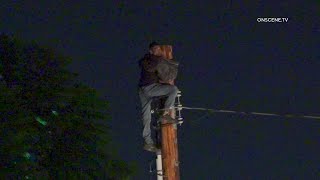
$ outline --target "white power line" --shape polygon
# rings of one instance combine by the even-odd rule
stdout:
[[[204,108],[193,107],[177,106],[179,107],[174,107],[174,109],[180,109],[199,110],[215,112],[220,113],[230,113],[246,115],[253,115],[270,116],[276,116],[288,118],[304,118],[315,119],[319,119],[320,121],[320,116],[302,115],[287,114],[283,115],[271,113],[255,112],[243,112],[230,110],[226,110],[220,109],[221,110],[216,109]],[[168,109],[158,109],[161,110],[170,110]]]

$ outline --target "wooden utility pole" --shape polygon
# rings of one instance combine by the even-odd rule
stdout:
[[[163,179],[168,180],[180,180],[179,164],[178,155],[178,147],[177,128],[177,124],[161,124],[161,150],[163,166]],[[169,61],[173,59],[172,50],[172,46],[170,45],[161,45],[160,47],[163,53],[163,57]]]

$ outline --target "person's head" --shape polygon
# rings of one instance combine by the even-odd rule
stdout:
[[[161,54],[161,50],[159,45],[161,45],[156,42],[152,42],[151,44],[150,42],[149,49],[149,53],[155,55],[160,56]]]

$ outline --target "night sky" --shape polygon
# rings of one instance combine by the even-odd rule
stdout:
[[[320,6],[319,1],[297,3],[293,1],[287,2],[270,1],[266,3],[261,1],[249,4],[242,4],[232,1],[217,3],[201,1],[176,2],[156,1],[148,1],[137,3],[133,1],[85,1],[79,0],[72,3],[65,1],[23,1],[16,3],[9,1],[2,1],[0,7],[0,30],[10,35],[14,35],[26,41],[35,41],[42,45],[52,47],[74,60],[69,70],[79,73],[79,80],[96,89],[110,102],[112,119],[111,124],[113,140],[118,146],[120,157],[129,162],[136,161],[140,169],[135,179],[140,180],[149,179],[149,162],[155,155],[143,150],[142,125],[140,114],[140,103],[137,91],[137,86],[140,74],[138,61],[147,51],[148,45],[153,39],[163,44],[173,45],[174,58],[181,63],[180,69],[176,84],[182,92],[181,100],[183,105],[188,106],[251,112],[263,112],[285,114],[298,114],[319,115],[320,91]],[[205,111],[183,110],[184,123],[178,130],[181,180],[208,179],[315,179],[320,176],[320,120],[261,116],[215,113],[198,120]],[[284,17],[290,20],[285,23],[257,23],[259,17]]]

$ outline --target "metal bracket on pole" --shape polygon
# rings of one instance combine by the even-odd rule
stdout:
[[[183,117],[182,119],[181,114],[182,106],[180,101],[181,93],[181,92],[182,91],[178,90],[177,97],[177,105],[178,109],[177,107],[178,114],[177,119],[178,117],[178,124],[181,126],[183,122]]]

